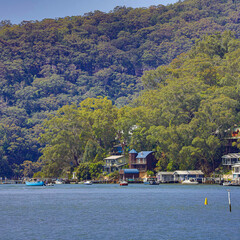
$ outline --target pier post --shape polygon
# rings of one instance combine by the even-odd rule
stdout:
[[[230,194],[230,190],[228,190],[228,194],[229,208],[230,213],[231,211],[231,203]]]

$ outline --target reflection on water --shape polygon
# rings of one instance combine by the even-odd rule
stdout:
[[[150,186],[133,184],[123,188],[118,185],[93,185],[89,186],[79,185],[56,185],[52,187],[28,187],[24,185],[0,185],[0,192],[1,228],[0,239],[7,240],[39,240],[92,239],[148,240],[171,239],[239,239],[240,233],[240,187],[234,187],[228,188],[216,185],[200,185],[196,186],[166,185]],[[229,212],[228,204],[227,189],[231,190],[232,213]],[[208,206],[204,205],[204,198],[208,198]]]

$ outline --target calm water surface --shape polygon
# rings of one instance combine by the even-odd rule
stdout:
[[[184,186],[180,185],[168,185],[150,186],[133,184],[123,188],[118,185],[56,185],[52,187],[28,187],[24,185],[0,185],[0,209],[1,213],[0,240],[51,240],[104,239],[138,240],[181,239],[209,239],[240,240],[240,187],[226,187],[215,185]],[[232,213],[229,212],[227,189],[231,190]],[[208,197],[208,206],[204,205],[204,199]]]

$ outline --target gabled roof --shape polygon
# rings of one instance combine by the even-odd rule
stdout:
[[[174,172],[174,174],[183,175],[188,175],[189,174],[187,170],[178,170]]]
[[[124,155],[113,155],[111,156],[110,156],[106,158],[103,159],[105,160],[115,160],[120,159],[124,157]]]
[[[221,157],[224,158],[230,158],[228,159],[233,158],[238,158],[239,159],[240,157],[240,153],[230,153]]]
[[[137,154],[137,152],[133,149],[128,153],[133,154],[131,153]]]
[[[174,174],[181,175],[203,175],[204,173],[200,170],[178,170],[174,172]]]
[[[203,175],[204,173],[200,170],[190,170],[188,171],[190,175]]]
[[[175,173],[173,172],[158,172],[157,175],[173,175]]]
[[[150,154],[154,152],[152,151],[142,151],[139,153],[138,154],[136,158],[145,158]]]

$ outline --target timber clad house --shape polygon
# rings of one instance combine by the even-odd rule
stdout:
[[[233,180],[239,184],[240,182],[240,163],[238,163],[232,166],[233,172]]]
[[[233,146],[233,143],[237,143],[240,139],[240,129],[239,127],[235,127],[232,132],[230,137],[226,139],[227,141],[225,153],[226,154],[222,156],[222,165],[224,166],[228,166],[230,167],[237,163],[240,163],[240,156],[239,149],[235,146]]]
[[[222,156],[222,164],[223,166],[227,166],[229,170],[232,169],[232,179],[239,184],[240,182],[240,156],[239,149],[235,146],[237,145],[233,146],[233,142],[234,143],[237,143],[240,139],[240,129],[239,127],[235,127],[232,132],[231,135],[231,137],[227,138],[227,141],[225,155]]]
[[[237,143],[240,138],[240,129],[239,127],[235,127],[232,132],[231,135],[231,137],[229,137],[226,139],[227,141],[226,147],[225,154],[234,153],[238,153],[239,151],[239,149],[235,146],[233,146],[233,143]]]
[[[133,148],[129,153],[129,168],[132,169],[138,169],[140,173],[145,173],[149,170],[153,171],[156,166],[157,161],[154,156],[153,153],[155,152],[151,151],[142,151],[139,153],[137,153]]]
[[[123,155],[113,155],[104,159],[105,160],[104,171],[106,171],[108,173],[115,172],[113,171],[118,171],[123,168],[126,164],[125,156]]]
[[[231,166],[237,163],[240,163],[240,153],[229,153],[229,154],[222,156],[222,165]]]

